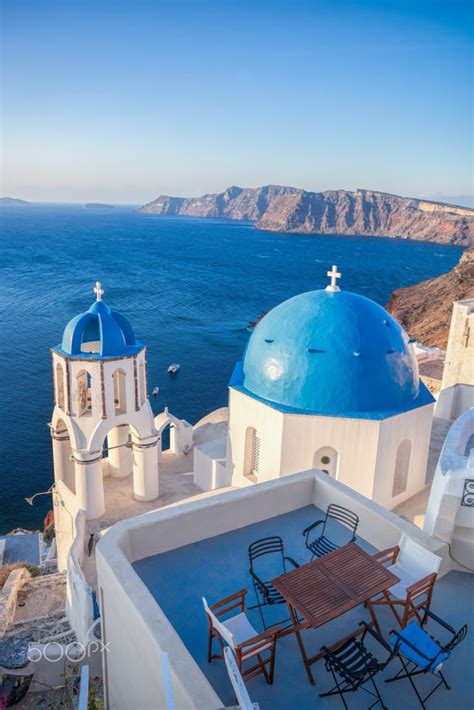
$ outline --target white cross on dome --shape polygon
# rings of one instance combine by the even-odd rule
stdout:
[[[337,278],[341,278],[342,274],[337,271],[337,265],[333,265],[332,270],[327,272],[327,276],[330,277],[331,281],[329,285],[327,286],[325,290],[331,292],[335,292],[340,291],[340,287],[337,284]]]

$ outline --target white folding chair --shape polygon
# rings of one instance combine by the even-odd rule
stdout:
[[[276,638],[281,627],[276,626],[260,634],[256,631],[248,619],[244,610],[245,606],[244,600],[248,590],[244,589],[210,606],[203,596],[202,601],[208,620],[208,661],[218,658],[224,659],[224,642],[230,647],[235,657],[240,672],[246,681],[262,673],[269,684],[273,683],[276,648]],[[218,641],[221,653],[216,654],[212,653],[213,639]],[[238,613],[231,616],[226,615],[238,608]],[[248,661],[256,661],[249,666]]]
[[[405,628],[409,621],[415,616],[422,626],[426,619],[426,612],[430,607],[434,585],[436,581],[442,559],[418,543],[404,533],[401,537],[398,545],[375,554],[373,557],[384,564],[388,563],[388,569],[401,579],[378,598],[369,601],[367,605],[376,626],[380,630],[373,606],[388,605],[391,609],[401,627]]]

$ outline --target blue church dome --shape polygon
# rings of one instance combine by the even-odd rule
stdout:
[[[432,402],[433,398],[419,378],[417,361],[407,335],[398,322],[380,306],[368,298],[349,292],[330,288],[304,293],[289,299],[273,309],[259,322],[249,340],[241,365],[236,367],[231,385],[281,410],[298,413],[379,419]]]
[[[64,354],[70,356],[83,356],[95,358],[125,356],[134,354],[143,348],[143,344],[136,340],[132,327],[127,319],[119,313],[112,311],[102,299],[103,289],[98,281],[94,290],[97,295],[97,299],[87,311],[76,316],[68,323],[64,331],[61,345],[57,349]]]

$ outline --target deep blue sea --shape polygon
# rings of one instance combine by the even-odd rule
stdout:
[[[36,499],[34,508],[24,503],[24,497],[48,488],[53,479],[48,425],[52,408],[51,364],[49,348],[60,342],[64,326],[72,317],[88,308],[95,298],[92,289],[96,280],[103,281],[104,301],[130,319],[137,337],[148,346],[149,389],[160,386],[159,398],[150,398],[155,413],[167,405],[173,413],[194,423],[206,413],[226,404],[228,379],[249,335],[246,326],[249,321],[293,294],[326,286],[326,271],[335,263],[343,273],[342,288],[353,290],[386,304],[393,290],[448,271],[458,260],[462,249],[402,240],[329,236],[308,236],[258,232],[249,224],[204,220],[167,218],[138,214],[131,207],[89,211],[78,206],[40,206],[1,209],[0,218],[2,250],[0,296],[2,323],[0,339],[2,364],[1,376],[0,463],[1,468],[0,533],[17,526],[40,526],[49,506],[46,497]],[[169,363],[181,362],[181,371],[173,378],[166,373]]]

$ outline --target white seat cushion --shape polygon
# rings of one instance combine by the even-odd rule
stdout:
[[[400,578],[400,582],[396,583],[390,587],[390,592],[393,597],[397,599],[405,599],[407,595],[407,587],[411,586],[415,582],[419,580],[400,566],[395,564],[388,567],[389,570],[395,575]]]
[[[259,634],[250,623],[245,613],[243,612],[239,614],[221,622],[232,634],[237,645]]]
[[[233,635],[236,645],[238,645],[258,635],[258,633],[249,621],[245,613],[241,613],[220,623]],[[271,647],[271,643],[268,644],[260,648],[259,653]],[[252,651],[252,647],[250,646],[244,651],[247,656]]]

